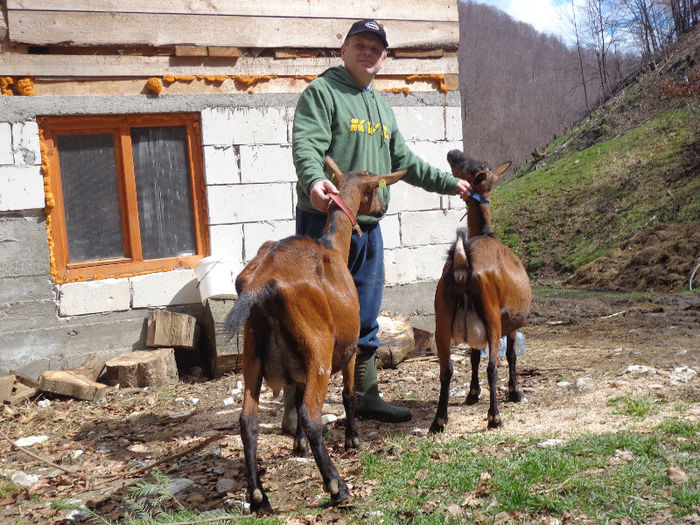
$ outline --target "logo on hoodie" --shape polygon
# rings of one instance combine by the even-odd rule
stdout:
[[[382,127],[382,131],[381,136],[384,139],[389,140],[390,138],[388,134],[387,128],[385,125],[383,126],[379,123],[374,123],[365,119],[352,118],[350,122],[350,126],[349,131],[351,132],[368,133],[369,135],[373,135],[377,132],[380,127]]]

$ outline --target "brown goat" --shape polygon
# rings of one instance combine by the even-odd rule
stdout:
[[[447,157],[454,176],[468,180],[472,187],[472,195],[467,204],[467,217],[468,233],[461,227],[457,233],[457,239],[451,248],[436,290],[435,303],[436,328],[435,339],[439,358],[441,387],[437,411],[430,429],[431,433],[443,431],[448,420],[447,413],[450,383],[453,371],[450,355],[450,345],[453,338],[456,343],[467,343],[470,347],[472,371],[470,389],[465,403],[474,404],[479,400],[481,391],[478,376],[481,349],[489,345],[489,358],[487,370],[490,395],[490,406],[488,412],[488,429],[502,426],[497,401],[497,356],[500,338],[507,335],[507,358],[509,366],[509,400],[522,401],[522,391],[516,381],[516,356],[514,346],[517,329],[523,326],[531,304],[531,290],[528,276],[519,258],[507,247],[497,240],[491,230],[489,200],[493,187],[511,163],[504,163],[492,172],[485,166],[467,158],[459,150],[451,150]]]
[[[247,474],[249,501],[253,512],[268,513],[272,511],[257,472],[258,402],[263,377],[275,395],[287,384],[296,384],[298,420],[293,450],[306,454],[308,441],[328,492],[334,505],[347,500],[349,491],[333,464],[323,442],[321,414],[331,373],[343,371],[343,402],[346,414],[345,433],[345,448],[360,446],[354,419],[356,403],[354,391],[354,369],[360,326],[358,294],[347,264],[353,227],[361,234],[353,213],[380,217],[387,209],[377,187],[392,184],[404,177],[405,170],[381,177],[365,172],[342,173],[328,156],[325,165],[332,173],[341,198],[347,207],[346,212],[335,206],[329,211],[323,237],[318,240],[303,236],[292,236],[276,242],[267,241],[236,279],[236,287],[239,297],[226,320],[226,331],[233,336],[245,323],[243,361],[244,397],[240,423]]]

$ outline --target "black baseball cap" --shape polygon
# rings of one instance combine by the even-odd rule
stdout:
[[[353,35],[364,33],[369,33],[378,37],[386,49],[389,47],[388,44],[385,31],[381,25],[374,20],[367,19],[355,22],[351,27],[346,36],[346,39]]]

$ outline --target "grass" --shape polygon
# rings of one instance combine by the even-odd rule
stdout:
[[[354,523],[380,523],[471,523],[483,516],[487,521],[506,511],[512,520],[529,522],[544,516],[583,518],[601,523],[626,517],[641,522],[655,516],[683,517],[693,513],[700,502],[700,458],[697,437],[700,424],[677,419],[666,421],[649,434],[630,432],[583,436],[556,447],[543,448],[536,444],[545,438],[522,443],[498,434],[468,437],[451,441],[402,439],[386,450],[364,455],[364,478],[380,480],[370,500],[356,510]],[[682,485],[674,485],[665,474],[667,466],[678,466],[690,476],[690,481]],[[448,505],[455,505],[464,512],[457,516],[448,512]],[[628,459],[619,460],[615,455],[625,450]]]
[[[647,396],[638,398],[627,396],[613,398],[608,401],[608,406],[614,407],[613,413],[620,415],[624,415],[632,417],[636,419],[643,419],[648,415],[650,415],[657,411],[658,407],[657,402],[653,397]]]
[[[496,232],[504,243],[512,248],[522,259],[531,274],[547,270],[569,274],[632,236],[636,232],[659,223],[674,223],[700,220],[700,180],[697,176],[697,155],[695,151],[697,139],[696,116],[692,109],[685,108],[666,112],[619,136],[605,135],[606,139],[580,150],[566,150],[535,169],[522,170],[494,190],[492,216]],[[602,116],[582,122],[581,129],[572,130],[571,135],[586,134],[585,126],[601,127]],[[552,148],[559,148],[574,139],[564,137],[556,141]]]

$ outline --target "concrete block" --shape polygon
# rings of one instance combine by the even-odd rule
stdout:
[[[440,170],[451,174],[451,169],[447,161],[447,155],[450,150],[454,149],[458,149],[462,150],[462,141],[456,141],[452,142],[448,141],[421,141],[412,141],[407,143],[410,149],[423,160]]]
[[[34,209],[43,209],[45,206],[45,200],[44,185],[40,170],[40,166],[2,166],[0,169],[0,211],[14,211]]]
[[[48,319],[55,319],[57,316],[57,302],[55,298],[45,299],[40,299],[22,300],[10,303],[0,304],[0,330],[11,331],[42,324]]]
[[[233,145],[233,124],[231,121],[231,112],[225,108],[205,108],[201,113],[202,143],[204,147],[211,145],[228,147]]]
[[[0,125],[0,165],[14,165],[14,156],[12,146],[12,134],[11,125],[3,121]]]
[[[407,248],[400,248],[396,249],[384,249],[385,280],[385,285],[392,285],[416,281],[416,270],[414,262],[411,256],[411,250]]]
[[[293,185],[289,183],[251,184],[229,186],[211,186],[207,188],[210,224],[224,224],[270,220],[289,219],[293,218]]]
[[[38,124],[34,121],[29,121],[25,122],[12,123],[13,146],[15,162],[22,165],[37,166],[41,166],[41,156]]]
[[[392,249],[400,247],[401,240],[400,231],[400,223],[399,214],[386,215],[381,221],[380,225],[382,233],[384,246],[385,249]]]
[[[84,282],[67,283],[57,286],[59,293],[59,315],[63,317],[105,312],[129,310],[130,306],[130,290],[129,279],[108,279]]]
[[[211,255],[229,260],[235,262],[239,268],[238,272],[243,266],[243,227],[240,223],[235,225],[214,225],[210,226],[210,241]]]
[[[132,277],[128,279],[131,285],[132,303],[132,308],[143,308],[154,306],[201,303],[201,299],[197,287],[197,279],[192,269],[177,270]]]
[[[408,106],[406,107],[394,107],[393,109],[396,116],[397,124],[405,140],[445,140],[445,112],[442,106]]]
[[[447,243],[440,245],[435,245],[416,247],[411,250],[411,256],[415,265],[416,279],[420,281],[425,280],[431,280],[438,279],[441,275],[449,248],[451,243]]]
[[[41,276],[25,276],[0,278],[0,310],[3,304],[21,301],[53,299],[54,295],[51,281],[48,274]]]
[[[406,211],[430,210],[440,209],[441,203],[440,195],[435,193],[429,192],[418,187],[405,183],[399,183],[391,187],[391,197],[389,205],[389,212],[396,213]]]
[[[48,245],[48,240],[43,215],[36,214],[23,216],[13,215],[0,216],[0,280],[4,277],[42,276],[48,276],[50,271]]]
[[[280,221],[269,221],[253,223],[248,223],[243,225],[245,253],[245,260],[247,264],[256,254],[263,243],[269,240],[276,241],[295,234],[295,220],[282,220]]]
[[[461,215],[458,210],[444,211],[405,212],[401,214],[402,240],[403,247],[436,244],[440,244],[451,243],[455,238],[455,233],[460,221]]]
[[[463,140],[462,122],[462,108],[460,107],[449,106],[445,108],[446,132],[446,137],[447,141],[460,142]]]
[[[207,108],[202,111],[201,117],[203,145],[211,145],[258,144],[284,144],[288,142],[287,125],[284,108],[254,108],[242,107],[233,109],[221,108]]]
[[[285,181],[296,183],[297,178],[292,158],[292,146],[270,145],[251,146],[243,145],[240,149],[240,160],[241,182],[246,183],[279,182]]]
[[[232,146],[204,146],[203,150],[205,174],[205,180],[207,185],[220,184],[235,184],[240,183],[240,171],[236,149]]]

